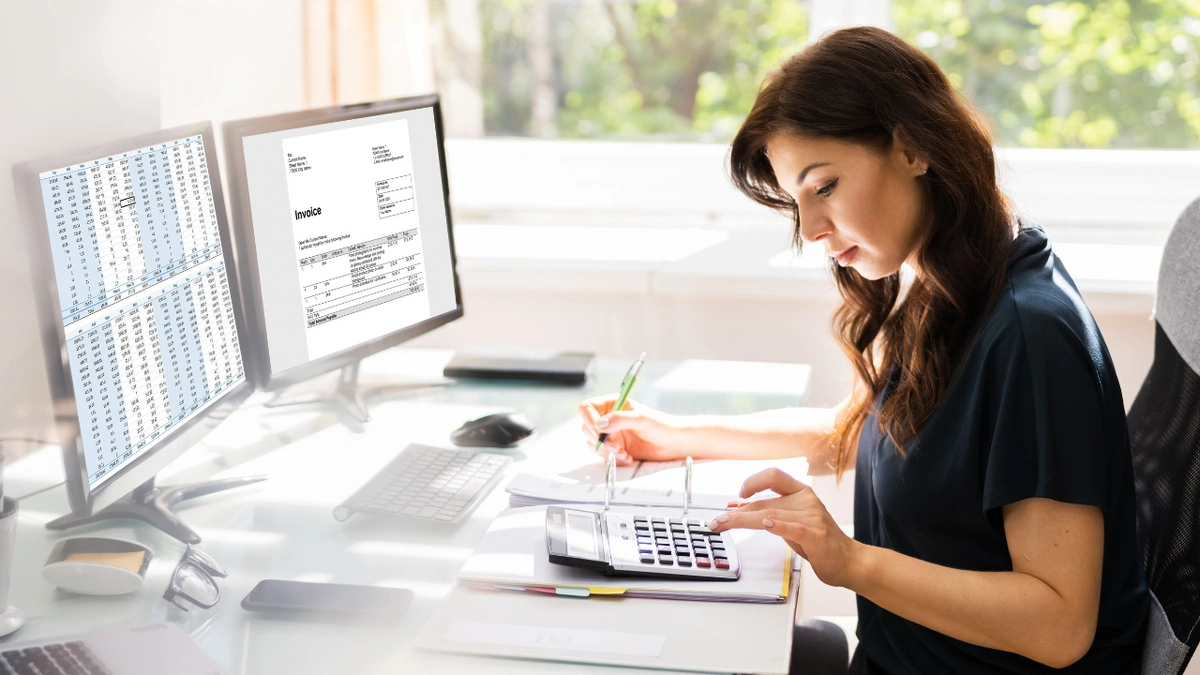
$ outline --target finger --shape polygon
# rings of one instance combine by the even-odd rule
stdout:
[[[750,512],[767,510],[771,509],[790,510],[799,510],[803,508],[803,504],[796,503],[795,500],[789,499],[789,497],[780,497],[766,498],[741,502],[735,510]]]
[[[805,524],[780,520],[765,519],[763,523],[764,529],[790,542],[795,542],[802,550],[804,542],[809,538],[811,532]]]
[[[611,409],[613,401],[606,401],[603,399],[594,398],[581,402],[578,407],[578,412],[585,425],[594,427],[596,419],[606,412]]]
[[[635,411],[619,411],[600,416],[595,422],[595,426],[600,432],[611,434],[626,430],[636,430],[640,428],[645,417],[640,413]]]
[[[608,455],[612,454],[616,455],[618,465],[627,465],[632,464],[635,460],[623,448],[619,442],[610,437],[599,448],[595,448],[595,444],[598,439],[593,437],[590,442],[589,447],[593,448],[597,454],[603,458],[607,459]]]
[[[797,511],[782,509],[766,509],[764,510],[745,510],[733,511],[718,515],[708,523],[709,528],[715,532],[720,532],[732,529],[764,529],[763,520],[796,522],[804,519],[807,515]]]
[[[766,490],[770,490],[780,495],[789,495],[809,488],[806,485],[778,468],[771,468],[755,474],[746,479],[742,487],[740,496],[745,498]]]

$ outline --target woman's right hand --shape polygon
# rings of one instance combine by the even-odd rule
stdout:
[[[672,449],[672,445],[678,446],[680,426],[674,417],[627,399],[621,411],[613,411],[617,396],[612,394],[590,399],[581,403],[578,409],[583,421],[583,432],[590,446],[594,448],[600,434],[608,433],[605,443],[598,451],[600,455],[616,454],[618,464],[630,464],[638,460],[670,460],[682,457],[681,453]]]

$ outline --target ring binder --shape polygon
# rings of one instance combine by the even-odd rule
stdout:
[[[607,457],[605,478],[606,482],[604,509],[606,512],[610,510],[610,504],[614,496],[616,485],[616,462],[615,455],[611,453]]]
[[[687,516],[692,497],[692,487],[693,461],[690,455],[685,460],[684,480],[685,484],[684,494],[683,515]]]

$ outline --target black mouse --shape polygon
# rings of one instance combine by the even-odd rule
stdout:
[[[536,428],[526,417],[518,413],[495,413],[467,422],[451,434],[450,439],[456,445],[466,447],[497,447],[506,448],[515,446],[523,439],[533,434]]]

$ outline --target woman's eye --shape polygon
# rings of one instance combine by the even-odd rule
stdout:
[[[817,190],[816,193],[821,196],[825,197],[829,197],[838,181],[838,179],[834,179],[834,180],[825,186]]]

